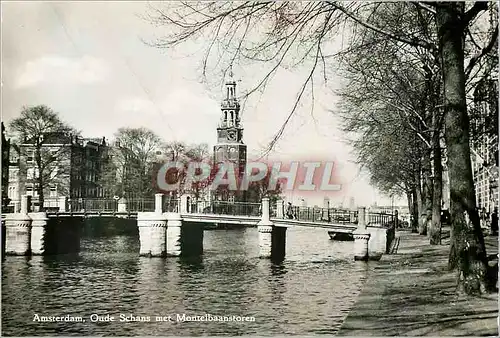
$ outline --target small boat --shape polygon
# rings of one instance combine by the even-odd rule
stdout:
[[[328,231],[328,235],[329,235],[331,240],[342,241],[354,241],[354,237],[353,237],[352,233],[347,233],[332,231]]]

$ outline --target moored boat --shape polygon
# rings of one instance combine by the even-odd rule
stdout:
[[[328,231],[328,235],[329,235],[331,240],[342,241],[353,241],[354,239],[352,233],[347,233],[332,231]]]

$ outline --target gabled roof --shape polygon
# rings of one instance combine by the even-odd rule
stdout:
[[[74,139],[72,135],[61,132],[49,132],[43,134],[43,139],[44,137],[43,143],[46,144],[71,144]],[[32,144],[36,143],[34,138],[30,138],[23,142],[23,144],[30,145],[28,144]]]

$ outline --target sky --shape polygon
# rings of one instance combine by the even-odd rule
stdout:
[[[82,132],[83,137],[105,137],[111,140],[119,127],[145,127],[151,129],[166,141],[181,141],[187,143],[207,143],[212,147],[216,141],[216,128],[221,116],[220,101],[223,96],[223,78],[215,77],[209,84],[201,81],[200,55],[196,53],[197,45],[203,41],[189,42],[183,51],[181,47],[173,51],[155,48],[147,45],[144,41],[154,41],[155,36],[161,36],[163,28],[154,26],[142,17],[147,11],[147,2],[75,2],[14,2],[2,1],[2,101],[1,106],[2,120],[7,123],[19,115],[23,106],[45,104],[58,112],[63,120]],[[275,150],[268,157],[286,159],[311,159],[335,162],[336,173],[342,183],[342,191],[329,195],[333,203],[348,202],[353,196],[357,205],[391,205],[391,200],[370,187],[367,175],[355,164],[350,147],[341,141],[344,136],[337,127],[339,122],[334,113],[336,97],[322,87],[316,90],[313,110],[310,100],[301,105],[287,127]],[[249,156],[258,156],[265,145],[279,129],[291,110],[304,74],[299,70],[281,70],[263,94],[247,102],[243,108],[244,141],[248,148]],[[240,68],[235,64],[234,71],[239,91],[244,92],[256,81],[256,67]],[[325,193],[303,196],[297,192],[286,194],[294,203],[305,197],[308,205],[321,205]],[[404,205],[404,201],[396,200],[396,204]]]

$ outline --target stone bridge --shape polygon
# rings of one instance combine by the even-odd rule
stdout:
[[[5,242],[3,246],[6,255],[44,255],[79,251],[80,232],[79,227],[85,217],[107,217],[136,218],[139,231],[140,247],[139,255],[153,257],[202,255],[203,251],[203,224],[238,224],[246,226],[256,226],[258,230],[260,257],[280,261],[285,258],[286,236],[286,229],[293,226],[324,228],[330,233],[352,234],[354,241],[354,258],[358,260],[379,259],[383,253],[388,252],[397,222],[397,215],[368,213],[365,208],[360,208],[356,211],[338,210],[328,207],[320,208],[292,207],[294,212],[285,217],[284,202],[280,200],[272,207],[268,198],[263,198],[261,203],[241,203],[213,202],[208,204],[192,203],[188,196],[182,196],[179,200],[166,202],[163,194],[156,194],[154,200],[146,203],[128,203],[123,199],[116,201],[92,201],[85,204],[68,206],[67,200],[62,199],[57,209],[52,208],[44,212],[29,212],[30,201],[26,195],[22,197],[20,212],[2,215],[2,222]]]

